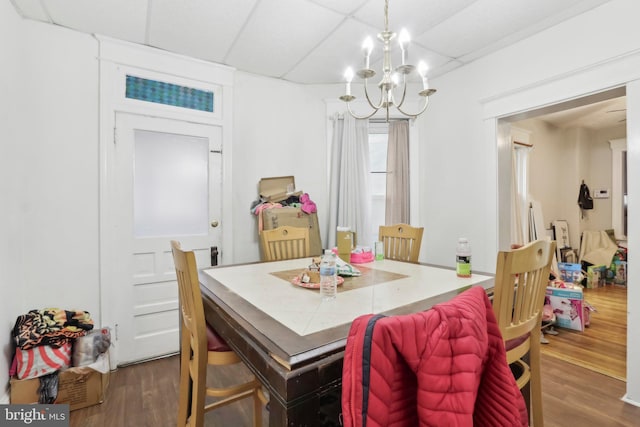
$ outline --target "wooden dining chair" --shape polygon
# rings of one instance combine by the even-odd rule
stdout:
[[[501,333],[505,342],[507,361],[512,368],[518,386],[521,390],[528,384],[530,385],[529,404],[529,417],[534,427],[543,427],[543,417],[540,354],[540,328],[546,288],[549,281],[549,274],[556,244],[553,240],[537,240],[517,249],[499,252],[497,258],[493,307]],[[529,354],[529,363],[522,359]]]
[[[262,392],[260,381],[253,378],[246,382],[226,387],[216,387],[207,384],[207,366],[219,367],[242,362],[238,356],[205,320],[204,311],[195,257],[193,251],[182,251],[179,242],[171,241],[172,250],[178,284],[181,326],[179,404],[177,427],[203,427],[205,413],[245,398],[253,397],[253,426],[260,427],[262,423],[262,407],[266,400]],[[206,395],[217,399],[211,403],[206,404],[205,399]]]
[[[415,227],[405,224],[394,224],[396,225],[382,226],[379,227],[379,241],[383,241],[384,253],[384,258],[402,261],[407,261],[417,263],[419,258],[421,244],[424,228],[422,227]]]
[[[266,261],[282,260],[308,257],[310,252],[310,246],[309,229],[305,227],[282,226],[277,228],[269,230],[264,230],[260,233],[263,251],[263,259]]]

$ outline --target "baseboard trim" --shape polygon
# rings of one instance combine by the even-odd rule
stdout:
[[[628,398],[626,393],[625,395],[620,399],[626,403],[639,407],[640,407],[640,402],[637,402]]]

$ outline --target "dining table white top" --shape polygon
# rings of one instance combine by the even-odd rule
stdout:
[[[389,260],[380,260],[354,266],[362,271],[362,277],[347,277],[334,300],[322,300],[318,289],[311,289],[295,285],[293,279],[297,272],[304,270],[310,264],[310,258],[237,265],[207,269],[202,272],[210,277],[299,336],[305,336],[350,323],[359,315],[383,313],[446,293],[476,285],[488,287],[487,283],[492,283],[492,276],[474,273],[470,278],[458,278],[454,269]],[[269,333],[257,324],[253,326],[263,333]]]

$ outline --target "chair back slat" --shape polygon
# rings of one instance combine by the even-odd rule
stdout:
[[[263,252],[263,257],[265,261],[270,261],[300,258],[309,256],[310,248],[309,229],[302,227],[281,226],[277,228],[269,230],[262,230],[261,237]]]
[[[405,224],[397,224],[388,226],[379,226],[379,240],[383,242],[384,254],[384,258],[389,259],[413,262],[418,262],[424,228],[422,227],[415,227]]]
[[[538,240],[518,249],[498,253],[494,297],[494,308],[502,334],[505,340],[516,338],[539,327],[549,273],[555,248],[555,242]]]

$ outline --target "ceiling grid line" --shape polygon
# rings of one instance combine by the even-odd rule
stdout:
[[[97,34],[124,41],[146,45],[167,51],[229,66],[241,71],[279,78],[301,84],[343,84],[342,74],[349,61],[360,56],[361,44],[367,34],[374,36],[382,27],[383,0],[236,0],[232,2],[217,0],[183,2],[171,0],[88,2],[84,0],[10,0],[17,12],[24,18],[43,22],[90,34]],[[538,0],[534,2],[527,0],[446,0],[406,0],[389,2],[390,30],[398,31],[404,26],[413,36],[409,50],[412,59],[425,59],[429,67],[428,78],[433,79],[552,26],[590,11],[611,0]],[[376,60],[380,56],[378,48],[373,54]]]

